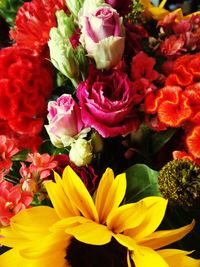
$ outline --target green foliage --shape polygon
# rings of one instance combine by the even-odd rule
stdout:
[[[18,9],[24,4],[25,0],[0,0],[0,16],[2,16],[7,22],[10,26],[13,26]]]
[[[152,135],[151,150],[153,154],[157,153],[173,136],[177,131],[177,129],[176,128],[172,128],[170,129],[169,129],[165,131],[158,132],[154,132]]]
[[[157,178],[158,174],[158,172],[154,170],[143,164],[136,164],[126,170],[127,182],[127,189],[125,197],[125,201],[126,203],[135,202],[145,197],[150,196],[161,196],[158,186]]]

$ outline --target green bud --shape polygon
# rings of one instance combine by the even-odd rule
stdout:
[[[60,10],[56,12],[57,24],[58,25],[57,28],[62,36],[65,38],[70,38],[73,33],[75,29],[75,26],[73,17],[70,15],[71,16],[67,16],[65,12],[62,10]]]
[[[98,132],[94,132],[91,137],[91,140],[94,152],[98,153],[102,151],[103,149],[104,143],[102,138],[99,134]]]
[[[74,29],[74,24],[73,26],[72,18],[68,17],[63,11],[60,11],[56,13],[56,14],[58,21],[58,26],[56,29],[55,27],[51,29],[50,34],[50,39],[48,43],[50,51],[50,57],[53,65],[65,76],[70,79],[75,87],[76,87],[79,81],[80,72],[79,67],[79,63],[78,59],[76,55],[77,54],[76,49],[73,49],[69,40],[70,37]]]
[[[68,7],[70,11],[76,19],[77,17],[78,19],[78,13],[81,7],[83,6],[84,0],[67,0],[67,7]]]
[[[162,195],[167,199],[168,199],[170,203],[176,204],[182,206],[194,206],[200,204],[200,168],[197,164],[192,161],[184,159],[177,159],[169,162],[160,170],[158,178],[159,187]]]
[[[76,48],[76,56],[79,63],[79,68],[82,76],[82,80],[86,80],[85,79],[87,75],[88,64],[88,60],[86,56],[86,52],[84,48],[80,45]]]

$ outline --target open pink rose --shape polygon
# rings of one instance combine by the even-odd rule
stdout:
[[[90,126],[97,130],[102,137],[112,137],[120,135],[124,135],[133,131],[137,129],[139,123],[137,118],[135,115],[133,107],[134,104],[133,99],[134,97],[132,88],[131,83],[126,74],[118,71],[114,71],[110,73],[108,73],[92,70],[94,71],[90,71],[90,75],[86,81],[79,84],[77,91],[77,96],[79,100],[82,111],[82,119],[86,126]]]
[[[79,106],[78,105],[74,100],[71,95],[67,94],[64,94],[58,98],[57,101],[50,101],[48,104],[48,112],[49,112],[47,117],[50,124],[45,126],[48,133],[50,137],[52,143],[57,147],[63,147],[63,144],[62,139],[65,138],[72,137],[76,135],[80,132],[83,127],[83,123],[81,119],[81,115]]]
[[[124,32],[122,20],[116,10],[107,5],[98,8],[89,15],[83,15],[80,17],[81,35],[80,41],[86,49],[88,53],[88,56],[94,58],[98,69],[108,69],[116,65],[120,60],[122,56],[124,49]]]

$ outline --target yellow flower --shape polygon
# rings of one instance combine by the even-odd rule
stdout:
[[[200,14],[200,11],[197,11],[188,15],[184,16],[181,8],[179,8],[171,12],[163,7],[166,5],[167,0],[162,0],[159,5],[160,6],[154,6],[151,2],[150,0],[139,0],[142,5],[144,9],[144,14],[147,19],[151,19],[152,18],[156,20],[160,20],[164,19],[165,16],[169,14],[176,13],[177,17],[176,18],[177,21],[179,21],[183,19],[187,19],[194,15]]]
[[[149,19],[154,18],[152,19],[158,20],[163,19],[166,15],[170,13],[168,10],[164,9],[164,5],[166,4],[167,0],[163,0],[159,5],[160,6],[154,6],[151,2],[150,0],[140,0],[140,2],[142,5],[144,9],[144,13],[147,18]]]
[[[169,230],[155,231],[160,224],[164,216],[167,204],[166,200],[160,197],[148,197],[135,203],[119,206],[123,200],[126,190],[126,179],[125,174],[120,174],[115,178],[112,170],[108,168],[104,174],[101,180],[96,193],[95,200],[93,200],[83,183],[73,170],[69,166],[65,168],[62,179],[55,172],[55,182],[47,182],[46,187],[54,208],[45,206],[35,207],[26,210],[19,213],[11,219],[10,227],[3,228],[0,233],[3,237],[0,242],[4,245],[13,248],[0,257],[0,267],[6,267],[10,266],[15,267],[55,267],[79,266],[83,267],[96,266],[111,266],[106,262],[102,263],[96,262],[90,265],[85,261],[84,263],[85,256],[92,256],[93,251],[101,251],[102,254],[98,253],[100,262],[101,262],[105,251],[108,260],[114,261],[112,266],[145,267],[149,266],[160,267],[175,267],[174,262],[177,262],[179,267],[195,267],[200,266],[199,260],[195,260],[187,256],[185,251],[171,250],[157,250],[182,238],[193,228],[194,222],[186,226],[173,230]],[[119,255],[125,256],[125,261],[114,260]],[[110,248],[112,253],[108,254]],[[183,264],[187,261],[187,265]]]

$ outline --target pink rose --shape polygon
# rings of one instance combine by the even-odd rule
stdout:
[[[48,133],[50,137],[52,143],[57,147],[62,147],[67,144],[62,145],[65,139],[65,142],[70,142],[70,137],[73,137],[79,133],[83,127],[84,126],[81,117],[80,109],[78,105],[74,100],[71,95],[67,94],[64,94],[58,98],[57,101],[50,101],[48,104],[48,112],[49,112],[47,117],[50,124],[45,126]]]
[[[81,34],[80,41],[86,49],[88,53],[88,56],[94,58],[98,69],[108,69],[118,64],[123,54],[124,48],[124,32],[122,20],[116,10],[107,5],[98,8],[93,12],[88,15],[82,15],[80,18]]]
[[[139,124],[138,120],[134,113],[133,107],[134,103],[133,101],[134,97],[133,91],[130,80],[126,74],[119,71],[114,71],[110,73],[105,74],[105,72],[98,71],[92,70],[94,71],[90,71],[90,75],[86,81],[79,84],[77,91],[77,96],[79,100],[82,111],[82,119],[86,126],[90,126],[97,130],[102,137],[111,137],[128,134],[132,131],[136,130]]]

